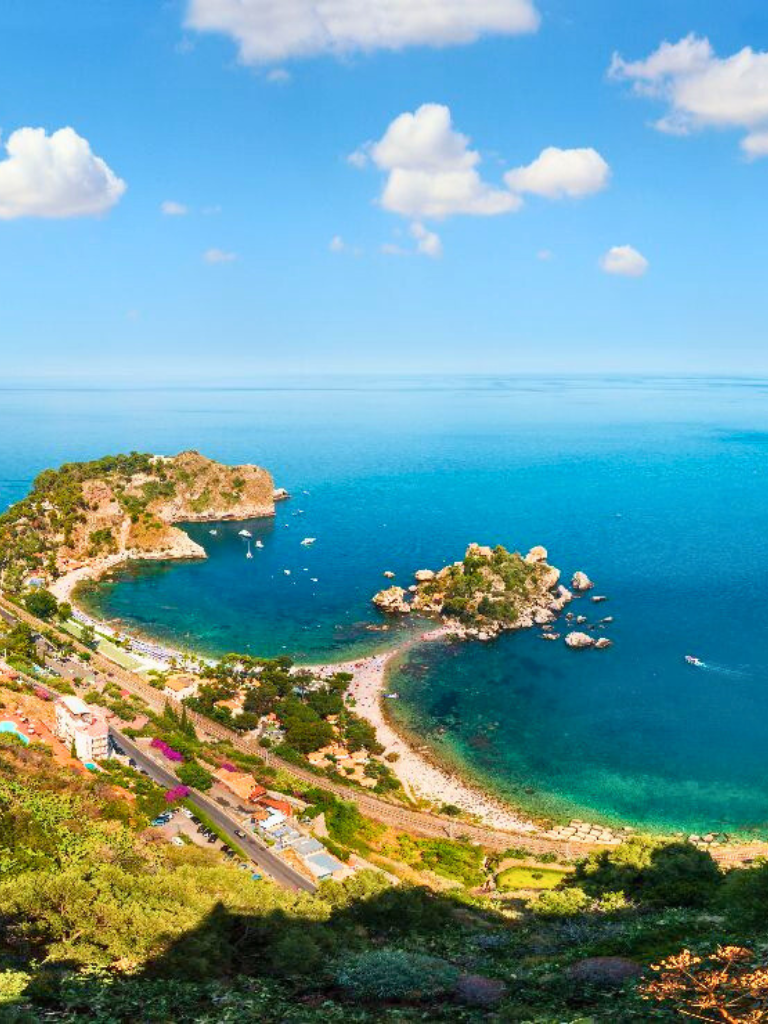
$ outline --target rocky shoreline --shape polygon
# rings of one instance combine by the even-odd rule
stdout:
[[[552,632],[550,627],[576,596],[583,596],[595,586],[583,571],[573,573],[570,589],[561,584],[561,571],[548,563],[548,551],[542,546],[533,547],[524,557],[499,548],[493,549],[473,543],[467,548],[463,561],[458,561],[437,571],[422,569],[415,572],[414,581],[408,588],[392,585],[374,595],[372,602],[382,613],[395,616],[417,614],[438,619],[456,639],[489,642],[507,631],[543,627],[542,639],[552,641],[560,640],[562,634]],[[572,649],[606,649],[613,644],[606,636],[595,638],[581,631],[570,630],[565,637],[565,644]],[[595,604],[608,600],[604,595],[591,598]],[[576,624],[587,623],[587,616],[578,616]],[[394,579],[394,573],[384,572],[386,579]],[[601,619],[601,625],[613,620]]]

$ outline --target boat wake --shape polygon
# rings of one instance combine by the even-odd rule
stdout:
[[[686,656],[686,662],[690,665],[696,668],[720,675],[732,678],[746,678],[752,674],[747,668],[741,667],[732,667],[716,663],[702,661],[701,659],[690,656]]]

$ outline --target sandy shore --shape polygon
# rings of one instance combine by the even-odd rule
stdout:
[[[484,824],[499,830],[530,833],[540,831],[534,824],[519,816],[511,809],[461,778],[434,763],[404,740],[386,719],[381,704],[386,682],[386,673],[389,663],[412,644],[438,639],[449,634],[451,630],[443,626],[420,636],[409,643],[386,653],[340,664],[312,667],[317,674],[328,675],[341,671],[354,675],[347,692],[355,701],[354,711],[375,727],[379,741],[385,748],[385,754],[396,753],[399,757],[391,766],[407,793],[413,797],[439,805],[453,805],[475,816]]]

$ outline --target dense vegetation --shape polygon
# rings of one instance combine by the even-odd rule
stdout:
[[[517,552],[510,552],[502,546],[489,549],[471,545],[462,561],[441,570],[434,579],[420,583],[413,605],[415,610],[434,611],[468,625],[497,624],[503,626],[514,626],[522,614],[547,586],[547,574],[552,570],[545,564],[527,561]]]
[[[338,672],[325,679],[317,679],[309,670],[293,671],[292,661],[286,657],[270,660],[231,654],[213,666],[206,666],[200,671],[204,682],[197,695],[186,699],[184,705],[244,734],[257,727],[264,716],[273,715],[277,721],[272,736],[266,735],[262,742],[288,761],[304,763],[305,755],[338,742],[349,752],[367,751],[371,755],[380,755],[383,750],[371,725],[355,714],[345,703],[343,697],[351,678],[348,673]],[[379,761],[371,760],[366,766],[366,773],[376,781],[375,792],[384,793],[398,788],[397,780],[389,768]],[[238,697],[242,700],[242,709],[237,713],[220,703]],[[347,783],[343,765],[330,772]]]
[[[133,452],[127,455],[110,456],[94,461],[63,464],[58,470],[48,469],[38,475],[28,496],[0,515],[0,581],[5,590],[18,593],[25,577],[36,571],[44,571],[56,577],[56,550],[59,542],[66,544],[71,542],[75,528],[86,519],[87,504],[83,492],[83,484],[88,480],[109,479],[119,495],[134,475],[152,470],[160,476],[166,475],[162,465],[154,468],[152,455]],[[99,549],[110,543],[104,533],[92,539]]]
[[[761,1021],[768,1005],[764,950],[768,932],[768,866],[761,864],[723,874],[706,853],[689,845],[635,837],[617,849],[587,858],[556,890],[491,901],[473,889],[484,858],[454,851],[446,861],[467,883],[441,893],[405,882],[393,887],[380,875],[363,871],[345,884],[326,883],[315,896],[289,893],[225,865],[211,851],[167,845],[146,824],[165,802],[162,792],[129,768],[111,764],[108,774],[81,776],[56,767],[46,752],[3,737],[0,741],[0,1019],[5,1021],[116,1022],[338,1021],[497,1020],[524,1022],[638,1022],[683,1019],[683,1014],[707,1021]],[[368,849],[382,837],[356,810],[317,790],[314,813],[322,812],[337,840]],[[422,861],[440,854],[428,845],[417,846]],[[415,861],[400,838],[401,857]]]

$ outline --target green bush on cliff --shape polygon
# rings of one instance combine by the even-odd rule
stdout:
[[[444,960],[394,949],[384,949],[365,952],[347,961],[338,972],[336,978],[339,987],[352,998],[365,1002],[376,1002],[402,1000],[424,1000],[448,993],[455,987],[459,977],[459,971]]]
[[[592,896],[600,896],[610,892],[623,892],[630,899],[641,904],[657,906],[706,907],[712,903],[722,882],[722,875],[710,854],[687,842],[666,842],[645,836],[634,836],[614,849],[591,855],[577,867],[574,882]]]

